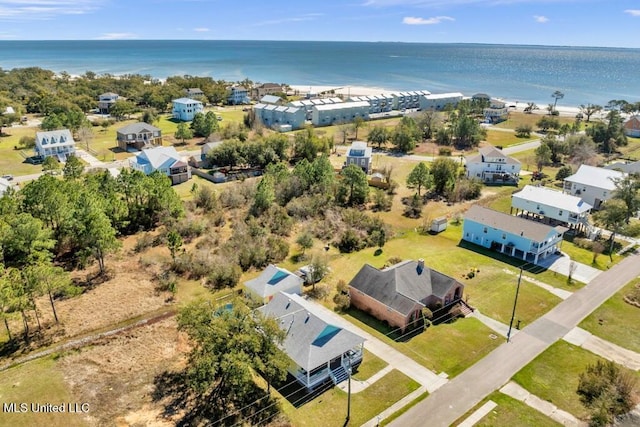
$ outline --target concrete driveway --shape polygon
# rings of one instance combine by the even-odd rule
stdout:
[[[559,255],[552,255],[541,261],[539,259],[538,265],[568,277],[572,260],[567,254],[563,253]],[[602,271],[587,265],[581,263],[575,262],[575,270],[572,275],[572,279],[585,283],[589,283],[599,275]]]

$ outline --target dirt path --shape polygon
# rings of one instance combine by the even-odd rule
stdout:
[[[139,320],[132,324],[120,327],[74,339],[61,343],[42,351],[37,351],[22,357],[15,359],[10,362],[0,366],[0,372],[4,371],[12,367],[37,359],[44,357],[63,350],[76,349],[84,347],[99,339],[110,336],[116,335],[139,327],[151,325],[160,321],[176,315],[176,311],[171,309],[159,314],[155,313],[152,315]]]

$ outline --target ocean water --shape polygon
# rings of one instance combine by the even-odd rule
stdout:
[[[87,71],[115,74],[137,73],[159,78],[175,75],[198,75],[233,81],[249,78],[254,81],[286,83],[296,85],[372,86],[392,90],[428,90],[434,93],[458,91],[468,96],[478,92],[521,102],[536,102],[541,108],[554,101],[551,94],[558,89],[566,95],[558,104],[572,106],[587,103],[605,104],[611,99],[624,99],[631,102],[640,101],[640,49],[463,44],[275,41],[190,41],[128,40],[124,41],[0,41],[0,67],[5,70],[20,67],[37,66],[57,72],[65,71],[71,74],[82,74]]]

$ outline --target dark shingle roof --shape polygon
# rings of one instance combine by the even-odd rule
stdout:
[[[138,122],[123,127],[117,130],[117,133],[124,134],[137,134],[141,132],[156,132],[160,131],[160,129],[144,122]]]
[[[560,233],[567,229],[560,227],[551,227],[544,224],[493,210],[478,205],[474,205],[465,213],[465,220],[468,219],[487,226],[513,234],[520,235],[536,242],[544,241],[554,229]]]
[[[350,286],[377,300],[396,311],[404,315],[409,315],[415,308],[416,303],[424,305],[423,301],[427,300],[432,295],[442,300],[451,289],[459,284],[456,280],[426,266],[421,268],[417,261],[406,261],[382,270],[378,269],[366,263],[352,280]]]

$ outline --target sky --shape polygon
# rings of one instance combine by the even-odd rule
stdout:
[[[472,43],[623,47],[640,48],[640,0],[296,0],[0,0],[0,40],[190,39],[244,40],[398,41],[403,42]]]

